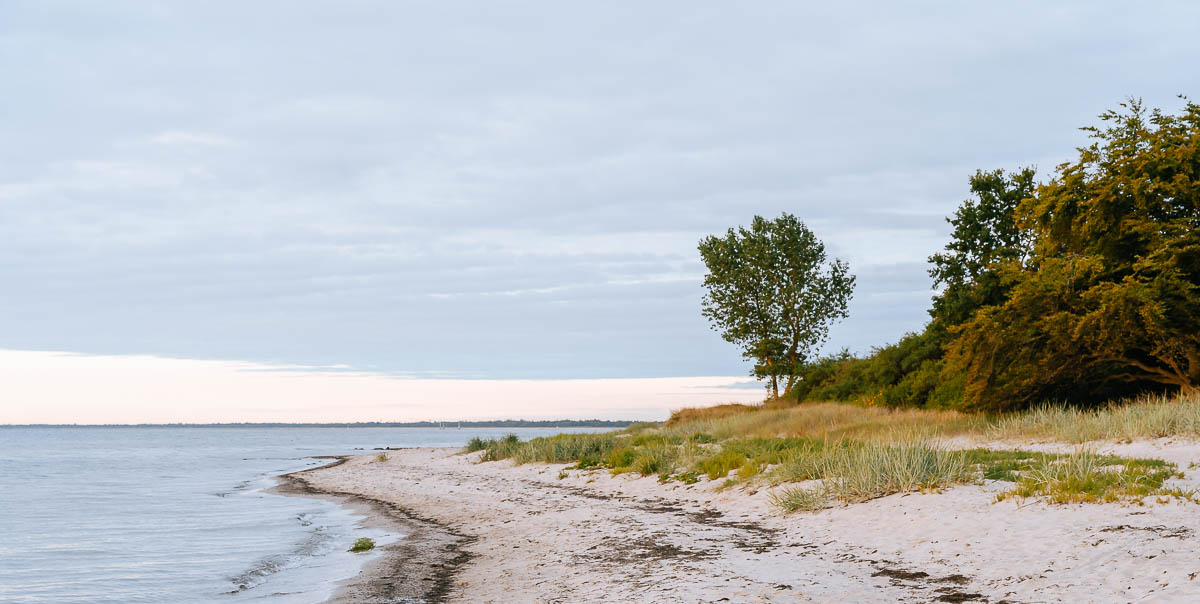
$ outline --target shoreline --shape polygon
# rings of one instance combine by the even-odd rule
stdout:
[[[474,602],[548,601],[567,602],[670,602],[925,601],[958,602],[1103,601],[1122,600],[1191,601],[1200,590],[1200,517],[1194,503],[1131,505],[1101,504],[1050,505],[1031,500],[994,502],[999,484],[962,485],[936,493],[907,493],[812,513],[782,514],[769,505],[770,486],[721,488],[722,481],[659,484],[656,478],[568,468],[566,464],[477,463],[478,454],[457,455],[458,449],[394,449],[385,463],[364,455],[301,472],[309,489],[376,503],[402,518],[428,523],[460,536],[458,564],[444,570],[437,601]],[[1200,442],[1142,442],[1103,446],[1117,453],[1200,460]],[[1186,484],[1200,485],[1200,470],[1181,465]],[[392,569],[410,573],[407,560]]]
[[[363,513],[367,518],[365,525],[372,527],[384,527],[404,534],[396,542],[378,547],[379,557],[365,563],[357,575],[338,582],[335,593],[327,602],[339,604],[351,604],[381,602],[442,602],[446,600],[457,573],[473,556],[464,548],[475,539],[433,519],[422,517],[385,500],[358,493],[324,488],[312,485],[307,474],[333,469],[348,462],[354,456],[314,456],[315,459],[334,459],[331,463],[278,476],[278,484],[272,491],[285,495],[326,499]]]

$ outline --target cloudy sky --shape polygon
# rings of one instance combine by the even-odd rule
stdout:
[[[922,326],[931,291],[924,260],[947,241],[946,217],[966,195],[966,179],[973,170],[1038,165],[1043,175],[1085,141],[1077,128],[1130,95],[1175,110],[1175,95],[1200,92],[1200,5],[1193,3],[856,3],[270,2],[9,2],[0,3],[0,348],[12,351],[61,351],[108,358],[200,359],[417,378],[511,380],[744,376],[748,365],[706,325],[698,310],[703,269],[694,246],[700,238],[761,215],[795,212],[859,275],[850,320],[836,328],[827,349],[867,350]]]

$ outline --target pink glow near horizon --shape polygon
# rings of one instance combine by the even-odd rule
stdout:
[[[596,379],[488,380],[413,378],[358,372],[289,367],[238,361],[193,360],[143,356],[113,356],[37,351],[0,350],[0,424],[52,423],[102,424],[115,423],[329,422],[506,419],[664,419],[671,409],[728,402],[754,402],[762,399],[762,389],[729,387],[749,380],[743,376]]]

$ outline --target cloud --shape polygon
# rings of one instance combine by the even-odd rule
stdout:
[[[150,137],[149,141],[156,144],[169,145],[193,145],[216,146],[225,146],[234,144],[233,140],[229,138],[221,136],[201,133],[182,131],[165,131]]]
[[[219,6],[11,2],[0,11],[0,73],[7,83],[0,162],[0,327],[10,348],[249,359],[273,365],[346,365],[390,374],[535,378],[745,375],[749,366],[699,316],[701,265],[694,246],[701,237],[787,210],[802,217],[859,278],[850,320],[836,327],[827,348],[865,351],[923,325],[930,292],[923,259],[946,243],[948,215],[966,195],[967,176],[978,168],[1051,167],[1084,140],[1076,128],[1130,93],[1171,109],[1174,94],[1198,88],[1200,75],[1188,61],[1200,48],[1190,28],[1200,8],[1186,1],[1161,5],[1169,20],[1145,20],[1138,7],[1119,3],[946,5],[930,11],[886,2],[827,5],[765,3],[737,10],[677,1],[636,7],[518,2],[480,7],[382,3],[255,3],[240,8],[237,20]]]

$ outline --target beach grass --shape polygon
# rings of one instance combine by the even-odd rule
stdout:
[[[1159,395],[1144,397],[1095,409],[1081,409],[1058,405],[1043,405],[1025,412],[1011,414],[995,419],[985,432],[988,437],[999,439],[1035,438],[1074,443],[1108,440],[1129,441],[1140,438],[1187,437],[1200,437],[1200,397],[1194,396],[1171,397]]]
[[[483,451],[479,461],[510,459],[516,463],[571,463],[575,469],[607,469],[614,474],[633,473],[692,484],[702,479],[723,481],[722,485],[754,484],[776,487],[771,502],[784,511],[817,510],[836,502],[857,503],[897,493],[938,490],[956,484],[989,481],[1013,483],[997,496],[997,500],[1035,498],[1051,503],[1104,502],[1139,502],[1148,496],[1192,498],[1196,493],[1169,487],[1166,482],[1179,474],[1174,465],[1161,461],[1094,454],[1085,448],[1069,454],[979,448],[960,450],[946,449],[944,436],[987,438],[1048,438],[1067,442],[1159,436],[1200,436],[1200,403],[1194,399],[1143,399],[1092,411],[1044,407],[1024,413],[998,417],[974,416],[953,411],[899,410],[838,403],[805,404],[791,407],[724,405],[709,413],[678,411],[664,424],[641,423],[616,432],[555,435],[522,442],[514,434],[491,440],[473,439],[463,451]]]
[[[1132,459],[1100,454],[1088,449],[1081,449],[1073,453],[1053,458],[1043,458],[1018,471],[1013,481],[1016,486],[999,494],[997,500],[1036,498],[1055,504],[1099,502],[1139,502],[1150,496],[1171,496],[1191,500],[1196,492],[1165,488],[1167,479],[1182,476],[1171,463],[1154,459]]]

